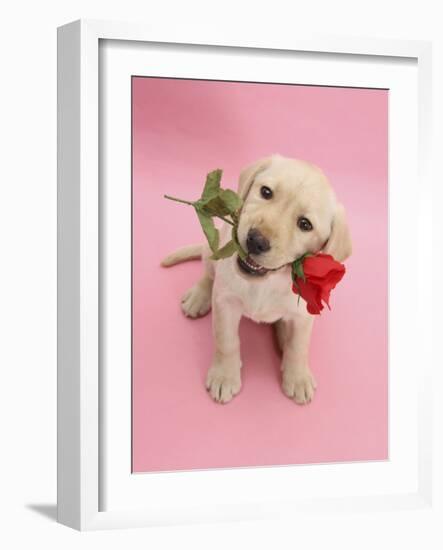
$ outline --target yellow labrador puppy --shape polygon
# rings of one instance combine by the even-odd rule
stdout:
[[[162,265],[169,266],[188,259],[202,257],[205,268],[204,276],[182,297],[182,308],[185,315],[193,318],[206,314],[212,306],[215,349],[213,361],[207,373],[206,386],[213,399],[223,404],[229,401],[241,390],[241,367],[239,325],[241,317],[245,316],[257,322],[276,323],[277,336],[282,352],[282,388],[285,394],[300,404],[309,403],[313,397],[316,383],[308,364],[309,344],[314,317],[307,312],[304,301],[297,299],[291,288],[291,263],[306,252],[316,253],[321,250],[341,262],[351,254],[351,240],[343,206],[339,204],[326,177],[320,169],[303,161],[273,155],[245,168],[240,174],[238,191],[244,202],[240,218],[238,236],[241,245],[248,253],[246,260],[241,260],[236,254],[225,260],[211,261],[209,247],[202,245],[183,248],[164,259]],[[221,245],[230,240],[230,228],[225,223],[221,236]]]

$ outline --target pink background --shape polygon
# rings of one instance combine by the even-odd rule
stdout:
[[[388,91],[378,90],[140,78],[133,78],[133,471],[146,471],[387,459],[388,454],[387,351],[387,136]],[[229,405],[214,404],[204,389],[204,378],[212,356],[211,317],[191,321],[182,315],[179,304],[181,296],[202,273],[199,261],[164,269],[159,267],[160,259],[175,248],[203,240],[193,209],[162,199],[164,192],[187,199],[198,199],[207,172],[218,167],[224,169],[223,186],[235,188],[240,169],[252,161],[274,152],[314,162],[325,171],[347,210],[354,243],[354,255],[346,262],[348,273],[332,295],[332,312],[326,310],[315,324],[309,360],[319,386],[312,404],[300,407],[285,397],[280,388],[279,358],[273,343],[271,327],[242,320],[243,387],[241,392]]]

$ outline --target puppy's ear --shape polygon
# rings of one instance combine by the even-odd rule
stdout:
[[[238,189],[238,193],[243,200],[245,199],[254,181],[254,179],[258,173],[270,166],[272,161],[272,157],[267,157],[262,159],[261,159],[243,169],[240,174],[239,179]]]
[[[331,233],[328,240],[325,245],[323,251],[326,254],[330,254],[338,261],[342,262],[350,256],[352,252],[352,245],[350,233],[346,218],[344,207],[340,203],[337,208],[333,219]]]

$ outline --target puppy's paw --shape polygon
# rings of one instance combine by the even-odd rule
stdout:
[[[308,368],[304,369],[297,369],[285,368],[283,372],[282,388],[284,393],[298,404],[302,405],[309,403],[313,399],[316,387],[316,382],[311,372]]]
[[[222,367],[211,367],[207,374],[206,383],[206,387],[212,397],[216,402],[223,403],[229,402],[241,389],[241,382],[240,371],[236,369],[235,370],[220,368]]]
[[[181,308],[186,317],[197,318],[205,315],[211,310],[211,291],[197,284],[186,292],[183,297],[181,303]]]

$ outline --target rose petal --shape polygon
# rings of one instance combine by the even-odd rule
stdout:
[[[336,261],[331,255],[323,254],[316,254],[318,255],[306,257],[303,262],[303,270],[305,279],[296,276],[292,288],[295,293],[300,295],[306,302],[308,312],[312,314],[319,314],[324,308],[322,301],[330,308],[329,301],[331,291],[343,277],[346,270],[344,265]]]
[[[328,288],[332,290],[340,281],[343,277],[345,272],[343,271],[340,272],[336,271],[332,271],[322,278],[320,277],[315,277],[310,275],[306,277],[308,281],[312,282],[312,283],[322,287],[323,288]]]
[[[344,273],[345,269],[344,265],[336,261],[331,255],[323,254],[319,254],[307,257],[303,263],[303,269],[306,277],[312,276],[315,277],[322,277],[326,276],[329,272],[333,271],[342,272]]]
[[[300,278],[296,278],[296,280],[293,286],[293,291],[301,296],[305,301],[307,305],[307,309],[309,313],[314,314],[319,314],[323,308],[322,301],[322,291],[321,287],[304,281]]]

